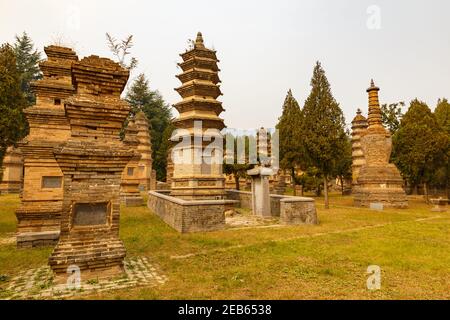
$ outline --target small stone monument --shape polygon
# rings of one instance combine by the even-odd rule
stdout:
[[[21,188],[23,176],[23,160],[22,153],[19,148],[9,147],[6,151],[2,164],[3,173],[1,178],[0,187],[0,194],[19,193]]]
[[[253,214],[263,217],[271,217],[270,192],[269,177],[274,174],[272,168],[262,167],[254,167],[256,168],[247,171],[247,173],[251,178],[252,208]]]
[[[60,239],[49,259],[49,264],[56,276],[56,282],[64,282],[67,277],[67,269],[75,266],[79,268],[82,280],[100,277],[109,277],[123,272],[123,260],[126,254],[125,248],[119,237],[120,205],[120,191],[121,175],[127,163],[136,156],[134,150],[120,141],[119,134],[124,121],[128,115],[130,108],[129,104],[120,98],[129,76],[129,71],[109,59],[93,56],[89,56],[73,64],[72,71],[76,94],[65,100],[65,112],[69,120],[71,137],[65,142],[54,148],[53,152],[64,176],[64,193],[62,210]]]

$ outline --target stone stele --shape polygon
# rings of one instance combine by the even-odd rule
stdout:
[[[368,128],[362,132],[360,140],[365,162],[360,168],[354,192],[354,205],[362,207],[371,207],[371,204],[379,204],[386,208],[392,207],[397,208],[406,208],[408,205],[406,195],[402,187],[403,181],[398,170],[395,165],[389,162],[391,153],[392,143],[390,133],[383,127],[382,122],[381,111],[378,98],[378,93],[379,89],[372,80],[371,85],[367,90],[369,97]]]

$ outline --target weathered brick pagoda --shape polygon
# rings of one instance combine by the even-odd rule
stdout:
[[[17,148],[11,146],[7,149],[2,162],[2,170],[0,186],[0,194],[19,193],[21,189],[23,176],[23,161],[22,152]]]
[[[224,187],[225,182],[222,171],[222,164],[214,159],[222,159],[222,155],[216,154],[217,150],[210,153],[205,152],[205,147],[216,139],[222,137],[220,130],[225,127],[223,120],[218,116],[223,110],[222,103],[215,100],[222,94],[220,90],[217,64],[219,61],[216,56],[216,51],[208,49],[204,46],[202,35],[199,31],[192,49],[181,54],[183,62],[179,64],[183,72],[176,77],[182,82],[181,86],[175,89],[184,99],[173,106],[178,110],[179,115],[174,121],[176,128],[182,130],[183,141],[187,136],[191,142],[189,146],[185,147],[174,146],[173,153],[180,155],[183,159],[182,163],[174,162],[173,175],[171,184],[171,195],[185,200],[216,199],[224,199]],[[171,138],[177,142],[180,136]]]
[[[383,205],[383,207],[405,208],[408,206],[406,195],[402,187],[403,181],[398,170],[394,164],[389,163],[392,146],[392,140],[389,132],[383,127],[382,122],[381,111],[378,98],[378,93],[379,89],[372,80],[371,85],[367,90],[369,97],[368,128],[361,133],[360,141],[365,161],[365,163],[361,166],[357,180],[357,184],[354,189],[354,203],[356,206],[369,207],[373,204]]]
[[[149,124],[148,120],[144,112],[140,111],[135,115],[135,123],[137,131],[137,137],[138,141],[137,150],[140,153],[141,157],[138,164],[139,188],[146,191],[152,189],[151,185],[157,182],[152,180],[152,149],[150,137]]]
[[[352,185],[356,185],[360,169],[363,164],[365,164],[365,160],[361,146],[361,134],[364,133],[368,126],[367,120],[362,114],[361,109],[357,109],[357,114],[352,121],[352,136],[351,140],[352,146]]]
[[[53,155],[53,147],[66,140],[70,137],[70,126],[64,110],[63,101],[75,92],[72,80],[71,65],[79,59],[73,49],[57,46],[49,46],[44,48],[48,60],[40,62],[40,68],[43,73],[43,79],[31,83],[32,88],[36,94],[36,105],[26,108],[24,112],[28,121],[30,132],[19,144],[24,160],[24,176],[22,197],[20,206],[16,211],[17,221],[17,247],[34,247],[46,245],[53,245],[58,241],[60,226],[60,219],[62,207],[63,191],[62,173]]]
[[[135,157],[133,157],[127,165],[122,173],[121,190],[121,202],[127,206],[139,206],[143,204],[143,199],[140,193],[139,187],[140,179],[140,173],[138,169],[140,160],[142,154],[136,153]],[[137,136],[139,131],[134,120],[135,119],[130,119],[126,128],[125,129],[125,133],[124,144],[135,150],[137,149],[140,143]]]
[[[94,277],[107,277],[123,271],[123,260],[126,254],[125,248],[119,237],[120,199],[120,185],[122,172],[127,164],[135,155],[134,151],[120,141],[119,135],[122,125],[130,110],[129,104],[120,98],[129,76],[129,72],[118,64],[108,59],[95,56],[89,56],[73,64],[72,72],[76,93],[65,101],[65,111],[70,122],[70,138],[64,143],[54,148],[54,155],[64,175],[64,196],[61,220],[61,232],[59,241],[49,259],[49,264],[56,275],[56,282],[65,281],[68,266],[75,265],[80,268],[82,280]]]

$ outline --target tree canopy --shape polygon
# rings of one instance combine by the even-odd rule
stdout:
[[[448,138],[441,129],[437,121],[435,116],[424,102],[416,100],[411,101],[409,109],[403,117],[399,128],[393,136],[393,149],[394,155],[393,159],[405,178],[414,186],[422,183],[426,184],[430,182],[436,169],[441,165],[448,147]]]
[[[2,158],[5,151],[8,146],[16,144],[17,141],[25,136],[27,128],[26,124],[26,120],[23,113],[23,108],[27,106],[27,101],[21,87],[21,75],[17,66],[15,53],[13,48],[8,44],[3,44],[0,48],[0,159]]]
[[[283,104],[283,110],[276,128],[279,132],[279,148],[280,168],[289,171],[291,175],[294,193],[295,195],[295,187],[297,171],[296,170],[303,165],[304,154],[302,140],[302,121],[303,115],[298,103],[292,94],[292,92],[289,88]]]
[[[324,177],[325,208],[329,208],[328,199],[328,180],[336,171],[337,165],[339,161],[345,154],[347,138],[345,131],[345,121],[342,110],[332,94],[330,85],[320,62],[317,62],[314,68],[313,75],[311,81],[311,92],[306,101],[303,110],[303,128],[302,133],[304,138],[305,154],[309,164],[320,170]]]
[[[16,61],[18,70],[20,74],[21,84],[21,88],[25,95],[29,105],[34,104],[36,100],[35,95],[32,91],[30,87],[30,82],[42,78],[42,74],[39,67],[39,62],[41,59],[41,53],[34,49],[34,45],[31,39],[26,32],[23,32],[21,36],[15,36],[14,50],[16,57]]]

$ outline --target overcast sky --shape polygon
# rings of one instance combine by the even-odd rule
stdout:
[[[138,68],[132,73],[132,79],[143,71],[150,80],[151,88],[159,90],[167,102],[174,104],[181,99],[173,89],[180,85],[175,76],[180,71],[175,64],[181,60],[178,54],[186,50],[188,39],[194,39],[197,31],[202,31],[206,46],[217,50],[223,94],[220,98],[226,110],[222,115],[228,127],[248,129],[262,126],[274,127],[280,114],[284,98],[289,87],[302,107],[310,91],[309,83],[315,61],[320,60],[327,74],[334,96],[344,111],[346,122],[350,122],[359,106],[367,114],[367,96],[365,91],[372,77],[381,89],[380,98],[382,103],[410,100],[417,97],[434,108],[439,97],[450,96],[450,1],[446,0],[370,0],[339,0],[215,1],[211,0],[123,1],[100,1],[0,0],[0,42],[14,42],[14,35],[26,31],[34,41],[37,48],[42,51],[44,46],[60,40],[74,47],[80,58],[92,54],[111,57],[106,44],[105,31],[120,39],[132,33],[136,42],[131,52],[139,61]]]

